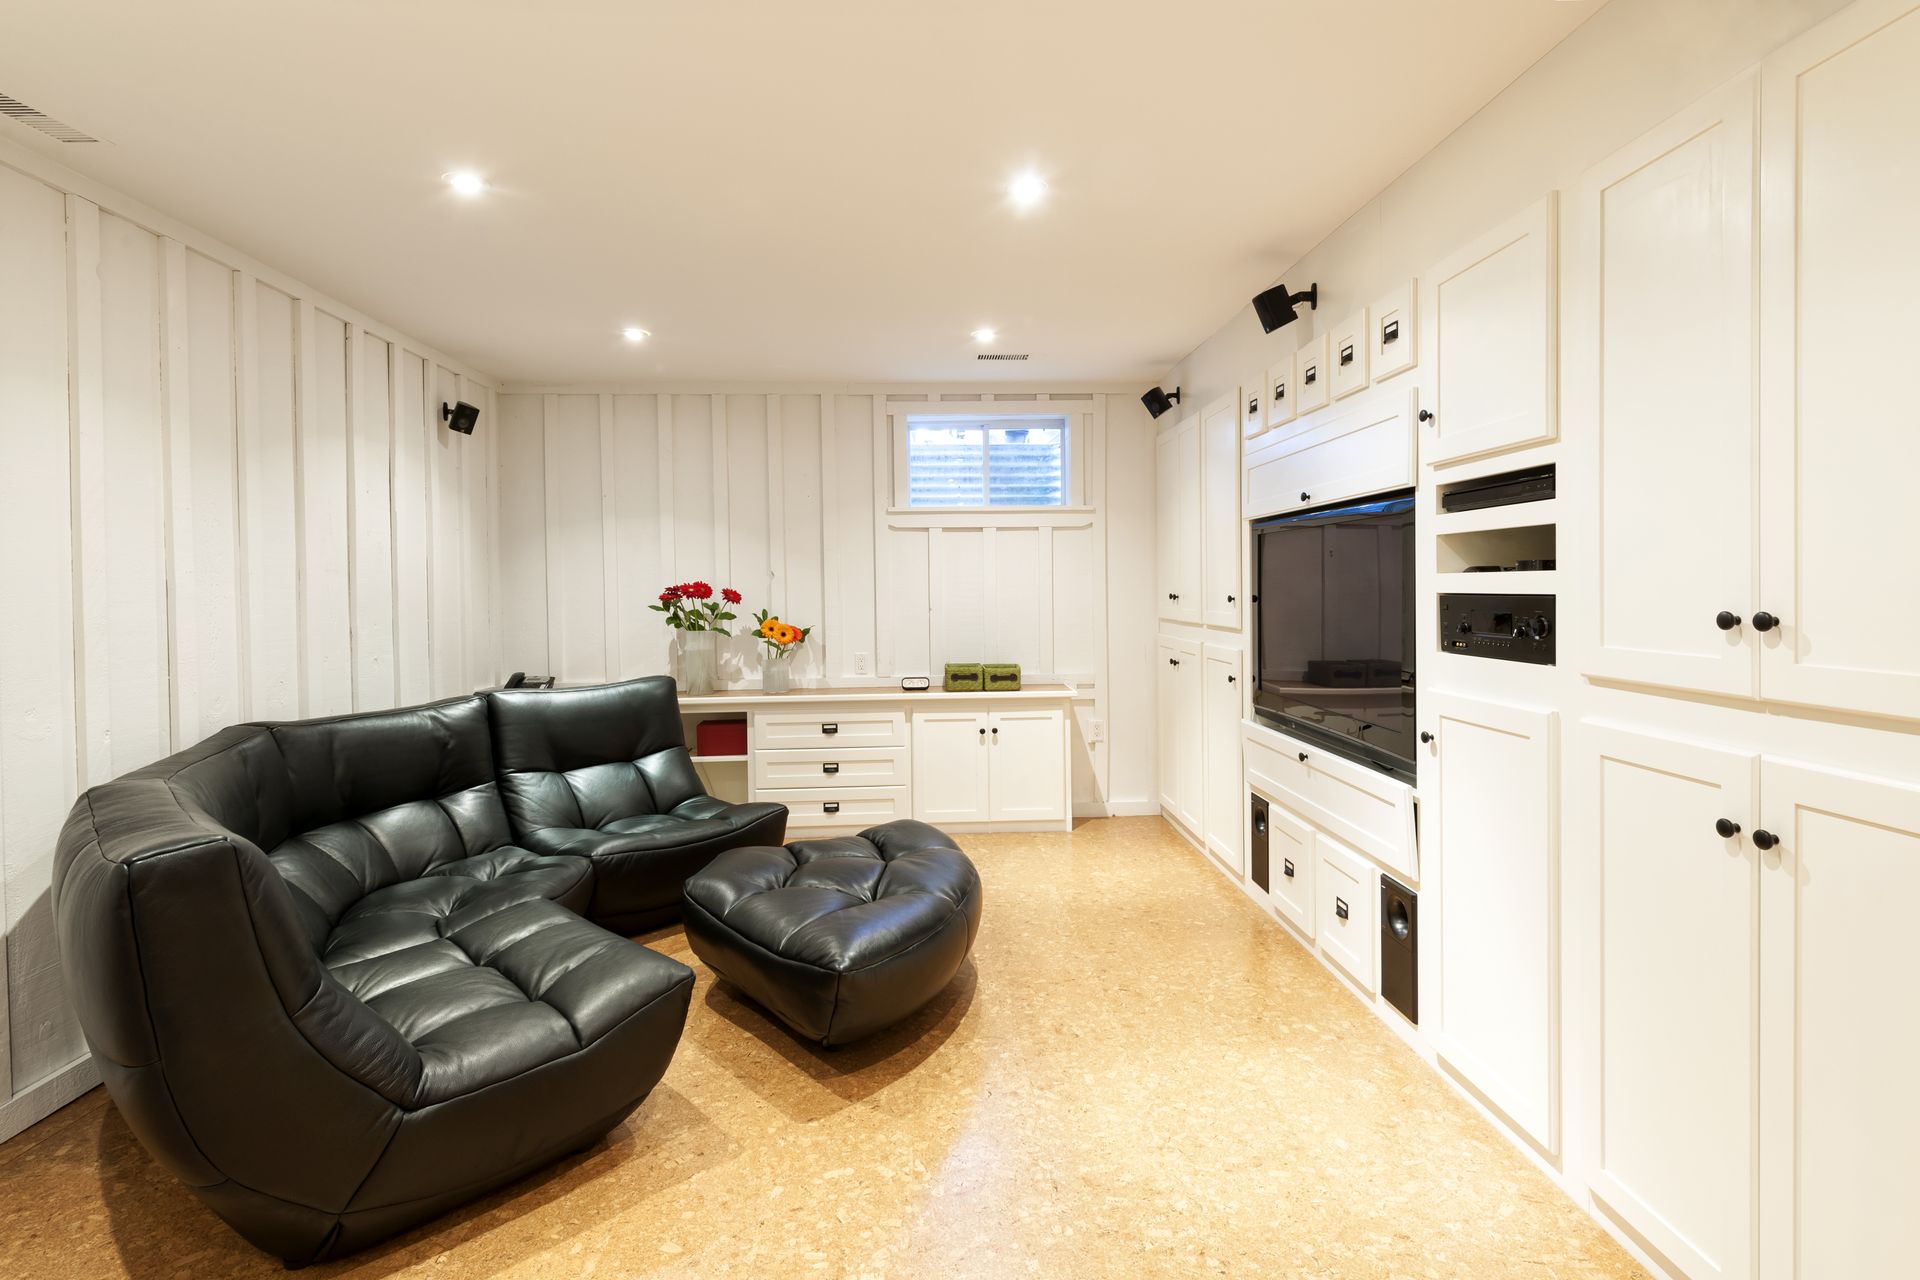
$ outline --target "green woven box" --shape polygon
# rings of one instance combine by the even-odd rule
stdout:
[[[944,669],[944,690],[951,692],[981,692],[985,687],[985,668],[979,663],[947,663]]]
[[[1007,692],[1021,690],[1021,669],[1019,664],[984,664],[984,689],[989,692]]]

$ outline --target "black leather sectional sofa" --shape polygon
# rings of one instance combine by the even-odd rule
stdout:
[[[53,889],[67,988],[110,1094],[146,1148],[247,1239],[296,1266],[359,1249],[591,1144],[638,1106],[667,1068],[690,1006],[692,971],[591,921],[632,932],[675,914],[686,876],[728,847],[781,843],[786,813],[779,805],[728,806],[703,793],[685,748],[672,681],[657,677],[594,689],[488,694],[391,711],[296,723],[242,725],[80,797],[59,840]]]

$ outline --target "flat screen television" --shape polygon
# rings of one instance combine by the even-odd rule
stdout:
[[[1414,495],[1406,490],[1330,508],[1255,521],[1252,527],[1256,603],[1254,711],[1259,720],[1411,783],[1415,775]]]

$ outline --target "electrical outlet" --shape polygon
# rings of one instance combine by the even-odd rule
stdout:
[[[860,675],[869,674],[870,663],[869,656],[866,652],[855,652],[854,657],[854,673]]]
[[[1089,719],[1086,723],[1086,733],[1088,745],[1096,745],[1105,741],[1105,724],[1103,719],[1095,717]]]

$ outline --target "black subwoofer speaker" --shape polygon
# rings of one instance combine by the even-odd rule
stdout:
[[[1250,838],[1250,871],[1252,880],[1263,892],[1269,890],[1269,839],[1268,835],[1269,817],[1268,801],[1264,797],[1251,793]]]
[[[1417,893],[1382,874],[1379,918],[1381,933],[1380,989],[1382,997],[1414,1024],[1418,1025]]]

